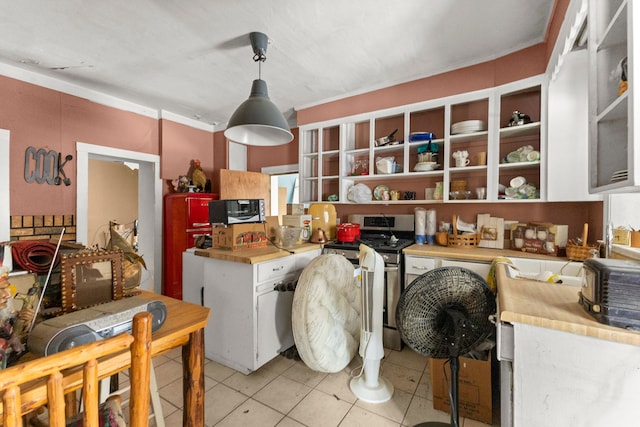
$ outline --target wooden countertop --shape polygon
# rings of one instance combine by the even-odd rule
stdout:
[[[497,257],[513,257],[548,260],[567,261],[568,259],[564,257],[556,257],[552,256],[519,251],[508,249],[476,248],[463,248],[434,245],[421,245],[415,244],[408,247],[403,250],[404,254],[412,255],[451,258],[472,261],[491,262]]]
[[[305,252],[321,248],[321,244],[303,243],[287,250],[278,249],[274,246],[270,245],[266,247],[245,249],[235,251],[211,248],[209,249],[197,249],[194,251],[195,255],[222,260],[250,264],[266,261],[291,255],[292,254]]]
[[[522,279],[511,278],[506,271],[507,267],[502,264],[497,264],[496,271],[498,292],[499,316],[499,321],[525,324],[587,336],[622,343],[640,346],[640,333],[602,324],[589,315],[578,302],[579,287]]]

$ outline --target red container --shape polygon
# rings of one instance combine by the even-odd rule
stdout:
[[[355,223],[342,223],[337,226],[337,233],[336,237],[338,242],[343,242],[347,243],[354,242],[360,239],[360,225]]]

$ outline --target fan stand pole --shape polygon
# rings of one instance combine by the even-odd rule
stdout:
[[[459,368],[459,360],[457,356],[453,356],[449,358],[451,375],[450,384],[450,423],[436,422],[426,422],[418,424],[413,427],[459,427],[458,398],[458,390]]]

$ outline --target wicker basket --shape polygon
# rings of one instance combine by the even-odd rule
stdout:
[[[450,191],[466,191],[467,189],[467,181],[465,180],[452,180],[450,184]]]
[[[598,250],[598,246],[594,245],[580,246],[572,244],[566,244],[566,255],[569,260],[574,261],[582,261],[593,256],[590,251],[596,249],[594,250]]]
[[[448,247],[457,247],[476,248],[480,240],[480,234],[463,234],[459,235],[448,235]]]

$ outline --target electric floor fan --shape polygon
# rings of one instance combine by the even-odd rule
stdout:
[[[384,261],[381,255],[362,243],[359,247],[360,253],[359,260],[361,271],[362,310],[359,353],[363,360],[362,374],[350,381],[350,389],[360,400],[370,403],[381,403],[387,401],[392,397],[394,389],[392,384],[386,378],[379,376],[380,362],[384,355],[382,331],[383,324],[384,272]]]
[[[495,297],[484,279],[474,272],[460,267],[443,267],[429,271],[415,279],[402,293],[398,303],[397,316],[397,324],[403,340],[413,350],[427,357],[449,359],[451,371],[450,398],[451,406],[451,423],[429,422],[419,424],[420,427],[435,427],[450,426],[459,427],[458,396],[459,356],[466,354],[484,340],[492,331],[494,327],[489,317],[496,313]]]

